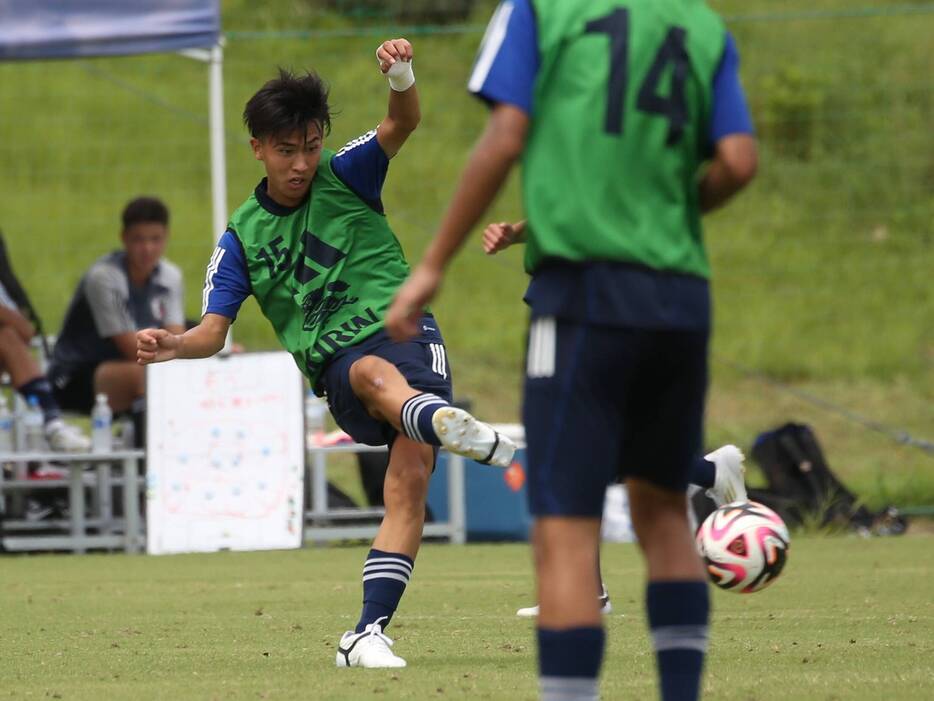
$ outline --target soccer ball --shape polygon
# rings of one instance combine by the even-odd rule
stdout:
[[[718,508],[706,518],[697,533],[696,540],[699,552],[706,565],[711,581],[722,589],[739,593],[749,593],[761,590],[773,582],[780,574],[786,562],[790,539],[788,530],[784,522],[774,511],[756,501],[730,504]]]

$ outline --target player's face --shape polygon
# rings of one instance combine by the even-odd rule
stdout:
[[[138,222],[123,231],[122,238],[127,256],[128,267],[134,272],[146,278],[153,271],[164,252],[168,237],[168,228],[159,222]]]
[[[255,157],[264,163],[268,181],[268,193],[277,203],[290,207],[298,205],[307,193],[320,161],[322,145],[322,136],[321,127],[315,123],[311,123],[305,135],[300,132],[267,137],[260,139],[251,139]]]

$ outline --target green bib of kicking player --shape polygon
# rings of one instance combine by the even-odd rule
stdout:
[[[709,267],[703,245],[697,177],[709,144],[708,128],[712,99],[712,80],[724,50],[726,31],[721,19],[699,0],[602,0],[568,3],[557,0],[534,0],[542,61],[535,85],[533,120],[524,157],[523,193],[530,229],[526,254],[526,269],[533,273],[544,261],[622,261],[661,270],[709,277]]]
[[[255,193],[233,214],[229,227],[243,244],[252,292],[284,348],[292,354],[299,367],[314,385],[326,360],[339,350],[358,343],[384,328],[383,317],[395,293],[410,272],[401,247],[384,216],[367,205],[336,176],[329,165],[334,152],[324,150],[307,199],[295,209],[277,206],[266,198],[262,204]]]

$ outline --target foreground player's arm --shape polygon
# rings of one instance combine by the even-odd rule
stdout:
[[[515,223],[501,222],[488,224],[483,233],[483,249],[486,254],[491,255],[503,250],[516,243],[525,243],[526,219]]]
[[[468,90],[493,107],[485,131],[474,148],[450,206],[422,261],[400,290],[386,317],[387,329],[396,340],[412,337],[417,330],[417,320],[422,308],[437,293],[445,267],[489,205],[505,180],[512,166],[524,149],[531,114],[535,79],[539,68],[539,55],[535,15],[529,0],[513,0],[499,5],[491,20],[468,83]]]
[[[142,365],[182,358],[203,358],[212,356],[223,348],[231,322],[229,318],[216,314],[204,314],[204,316],[198,325],[181,334],[173,333],[166,329],[145,329],[136,333],[137,349],[137,362]]]
[[[710,142],[713,146],[713,157],[699,184],[701,209],[708,212],[724,204],[753,179],[757,168],[757,150],[751,119],[739,76],[739,54],[732,36],[727,34],[723,55],[714,79],[713,90],[713,110],[711,115]]]
[[[744,134],[734,134],[717,141],[715,154],[699,184],[701,209],[705,213],[711,211],[724,204],[752,180],[757,170],[757,149],[754,137]]]
[[[411,338],[417,331],[422,308],[430,302],[439,289],[444,270],[469,233],[489,207],[524,148],[530,120],[525,112],[511,105],[501,104],[494,107],[485,131],[474,148],[449,207],[421,262],[415,269],[409,279],[400,289],[386,317],[387,328],[391,336],[397,340]]]
[[[412,67],[414,53],[411,44],[406,40],[401,38],[384,42],[376,52],[381,72],[389,78],[390,92],[387,115],[377,128],[377,140],[388,158],[392,158],[401,148],[409,136],[418,126],[420,119],[420,105]]]

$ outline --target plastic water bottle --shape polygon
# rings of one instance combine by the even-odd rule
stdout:
[[[29,395],[27,399],[27,408],[23,417],[23,422],[25,437],[26,450],[32,452],[41,452],[45,450],[46,446],[43,432],[44,422],[44,415],[40,405],[38,396],[33,395]]]
[[[91,414],[92,432],[92,453],[104,453],[111,452],[113,447],[112,418],[112,411],[109,405],[107,395],[99,392],[96,396],[96,402]]]
[[[306,440],[312,445],[316,444],[324,433],[326,418],[328,411],[327,405],[325,401],[314,394],[312,390],[308,390],[305,401],[305,418]]]
[[[5,395],[0,394],[0,452],[4,453],[14,451],[14,417],[9,408],[7,398]]]

